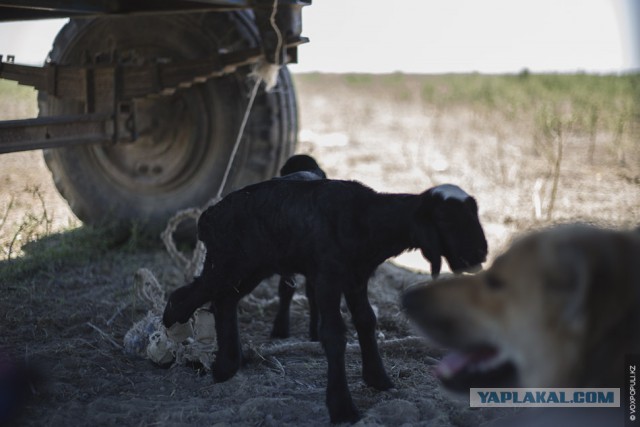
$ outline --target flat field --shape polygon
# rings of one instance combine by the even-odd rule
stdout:
[[[167,291],[184,284],[183,274],[159,245],[134,236],[122,245],[109,244],[102,231],[83,227],[58,194],[39,152],[0,155],[0,348],[15,359],[27,359],[39,368],[45,378],[15,422],[19,425],[325,425],[330,421],[324,404],[326,365],[319,345],[307,343],[307,305],[301,291],[292,304],[292,338],[274,343],[268,338],[277,303],[275,283],[265,283],[240,305],[240,331],[249,359],[247,365],[229,382],[214,385],[210,376],[189,367],[158,368],[148,361],[126,355],[121,348],[125,332],[150,309],[135,291],[132,276],[142,266],[153,271]],[[296,152],[313,154],[331,178],[359,180],[379,191],[416,193],[445,182],[457,184],[476,197],[493,259],[516,234],[558,222],[585,221],[613,227],[634,227],[640,223],[640,76],[538,75],[523,73],[511,76],[461,75],[295,75],[300,113],[300,141]],[[378,311],[381,346],[385,363],[397,389],[378,393],[361,383],[358,343],[351,328],[348,333],[347,373],[354,400],[363,413],[364,425],[476,426],[505,412],[475,410],[443,393],[430,371],[443,351],[409,336],[416,335],[397,306],[400,291],[423,276],[387,263],[380,268],[371,282],[371,299]],[[0,80],[0,119],[28,118],[37,115],[34,91]],[[417,271],[429,268],[419,255],[410,252],[394,261]]]

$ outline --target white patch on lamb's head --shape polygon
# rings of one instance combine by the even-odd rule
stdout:
[[[444,200],[450,199],[455,199],[463,202],[471,196],[468,194],[458,186],[451,184],[443,184],[432,188],[432,192],[434,195],[438,195]]]

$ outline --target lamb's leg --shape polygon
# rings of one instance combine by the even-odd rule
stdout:
[[[367,285],[360,286],[356,289],[345,293],[345,299],[352,316],[352,320],[357,332],[361,349],[362,361],[362,372],[363,378],[366,384],[379,390],[387,390],[393,387],[393,383],[389,378],[386,372],[381,358],[379,352],[376,337],[376,317],[368,300],[367,293]]]
[[[281,276],[279,283],[278,293],[279,297],[279,307],[278,312],[274,321],[273,328],[271,334],[271,338],[288,338],[290,334],[290,304],[296,288],[296,284],[294,276]]]
[[[212,366],[212,372],[215,382],[221,382],[226,381],[235,375],[241,364],[242,354],[239,336],[237,313],[237,305],[240,299],[240,295],[230,295],[216,299],[212,306],[215,319],[216,335],[218,347],[215,360]]]
[[[317,304],[315,296],[314,286],[310,279],[307,278],[305,284],[305,289],[310,313],[309,336],[311,341],[315,342],[319,340],[318,335],[319,321]]]
[[[212,374],[216,382],[223,382],[234,376],[240,367],[242,360],[242,353],[239,336],[237,308],[240,299],[251,292],[260,282],[264,278],[261,276],[252,276],[239,282],[238,285],[231,290],[219,295],[213,300],[212,305],[215,319],[216,335],[218,347],[216,354],[216,358],[212,366]]]
[[[319,337],[325,352],[328,366],[326,400],[332,423],[347,422],[355,422],[359,420],[360,416],[357,409],[353,403],[348,387],[345,369],[345,358],[346,342],[345,333],[346,329],[340,312],[341,288],[336,286],[336,282],[323,281],[318,283],[315,287],[320,319]]]

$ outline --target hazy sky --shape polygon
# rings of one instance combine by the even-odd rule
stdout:
[[[303,33],[312,39],[311,44],[300,47],[300,63],[293,70],[352,71],[392,72],[396,70],[407,72],[514,72],[526,67],[534,71],[570,71],[581,70],[603,72],[640,68],[640,59],[631,44],[633,15],[637,26],[640,0],[408,0],[396,1],[348,0],[315,0],[313,5],[303,10]]]
[[[311,38],[311,43],[300,47],[300,64],[292,66],[293,72],[312,71],[339,72],[395,72],[429,73],[478,71],[487,73],[516,72],[526,67],[534,71],[561,71],[616,72],[640,68],[639,45],[631,46],[640,39],[638,28],[639,0],[342,0],[314,0],[314,4],[303,9],[303,34]],[[45,58],[54,36],[65,20],[0,24],[0,54],[15,54],[17,63],[39,63]]]

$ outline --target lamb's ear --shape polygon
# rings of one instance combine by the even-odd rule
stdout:
[[[473,212],[477,213],[476,214],[477,216],[478,210],[478,206],[476,201],[474,197],[470,196],[466,199],[465,199],[463,203]]]
[[[443,249],[437,228],[437,220],[434,215],[437,204],[442,203],[439,196],[434,196],[431,188],[422,194],[421,201],[421,205],[418,214],[420,218],[419,222],[422,226],[419,244],[423,257],[428,260],[431,265],[431,275],[434,280],[439,276],[442,264]]]
[[[441,269],[441,265],[442,265],[440,252],[438,247],[438,249],[433,251],[429,251],[429,253],[423,249],[420,249],[424,257],[430,262],[431,266],[431,275],[432,279],[437,279],[440,273]]]

